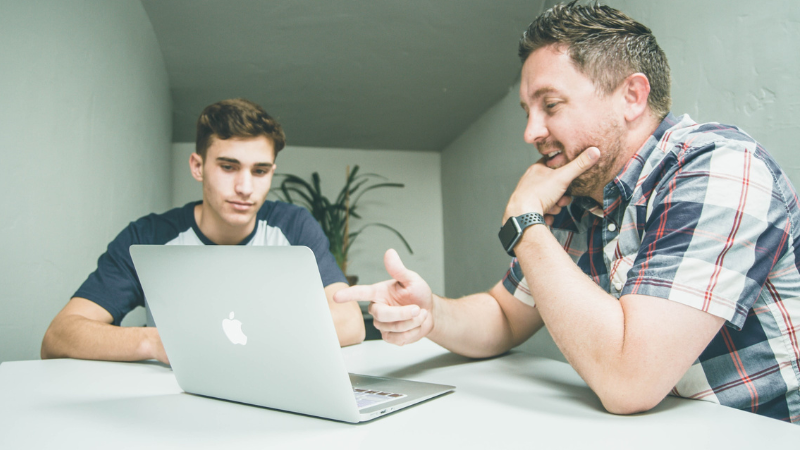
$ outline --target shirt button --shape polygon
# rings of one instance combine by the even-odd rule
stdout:
[[[607,226],[608,231],[613,232],[616,230],[616,225],[612,223]]]
[[[621,291],[621,290],[623,286],[621,282],[619,281],[615,281],[614,284],[614,286],[617,291]]]

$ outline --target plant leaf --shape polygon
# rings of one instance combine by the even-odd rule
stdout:
[[[392,227],[381,223],[371,223],[365,225],[358,230],[350,234],[351,238],[350,239],[349,244],[353,245],[352,244],[355,240],[366,228],[374,226],[384,228],[389,230],[395,234],[402,242],[411,255],[413,251],[408,243],[401,233]]]

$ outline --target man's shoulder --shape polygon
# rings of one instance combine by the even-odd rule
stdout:
[[[141,217],[130,223],[123,232],[127,231],[132,234],[138,244],[165,244],[182,233],[192,228],[192,217],[195,205],[199,202],[192,202],[180,207],[174,208],[162,213],[151,213]]]
[[[778,163],[754,138],[738,127],[715,122],[694,123],[684,115],[662,135],[657,147],[661,150],[652,152],[649,163],[644,167],[651,172],[643,172],[631,203],[642,206],[649,199],[693,202],[697,204],[724,206],[732,211],[737,211],[744,207],[738,201],[746,199],[747,207],[743,210],[758,218],[769,214],[772,220],[782,220],[786,212],[799,217],[794,211],[797,197],[795,189],[785,172]],[[654,197],[649,197],[653,193],[659,193]]]
[[[707,151],[722,147],[742,151],[749,150],[753,151],[760,145],[752,137],[743,130],[736,126],[716,122],[696,123],[686,115],[679,117],[678,122],[665,132],[659,143],[662,150],[676,153],[680,156],[689,154],[699,151]]]
[[[301,206],[280,201],[276,201],[266,200],[260,209],[258,214],[260,218],[262,217],[266,218],[275,216],[286,215],[294,216],[299,215],[304,215],[304,213],[310,216],[307,209]]]
[[[279,201],[274,201],[266,200],[258,212],[258,220],[262,220],[273,226],[293,226],[310,221],[316,223],[313,217],[308,210],[304,207]]]
[[[305,242],[309,239],[318,239],[323,233],[319,224],[307,209],[298,205],[290,204],[279,201],[266,201],[262,206],[258,214],[258,221],[265,225],[267,233],[277,232],[283,235],[291,243]]]
[[[644,192],[648,192],[657,184],[664,186],[677,176],[698,176],[704,174],[711,176],[740,176],[746,167],[748,176],[766,186],[783,177],[783,172],[776,160],[751,136],[739,127],[716,122],[696,123],[687,115],[676,118],[670,115],[662,124],[662,128],[653,136],[658,140],[642,165],[643,169],[638,178],[637,185],[643,185]]]

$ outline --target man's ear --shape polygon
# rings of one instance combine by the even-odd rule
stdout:
[[[626,121],[631,122],[635,121],[641,117],[647,109],[650,90],[650,86],[649,81],[645,75],[641,73],[633,73],[624,80],[622,87],[622,93],[624,101],[624,116]]]
[[[192,175],[197,181],[202,182],[203,180],[203,169],[202,171],[203,163],[203,158],[198,154],[193,152],[190,156],[189,160],[190,170]]]

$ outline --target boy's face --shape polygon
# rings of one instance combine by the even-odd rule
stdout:
[[[248,232],[253,229],[257,213],[267,197],[275,168],[275,157],[274,146],[268,137],[219,139],[212,136],[212,142],[206,153],[205,160],[195,153],[190,160],[192,176],[203,184],[203,221],[210,220],[212,226],[220,231],[224,229],[228,231],[243,230]]]

